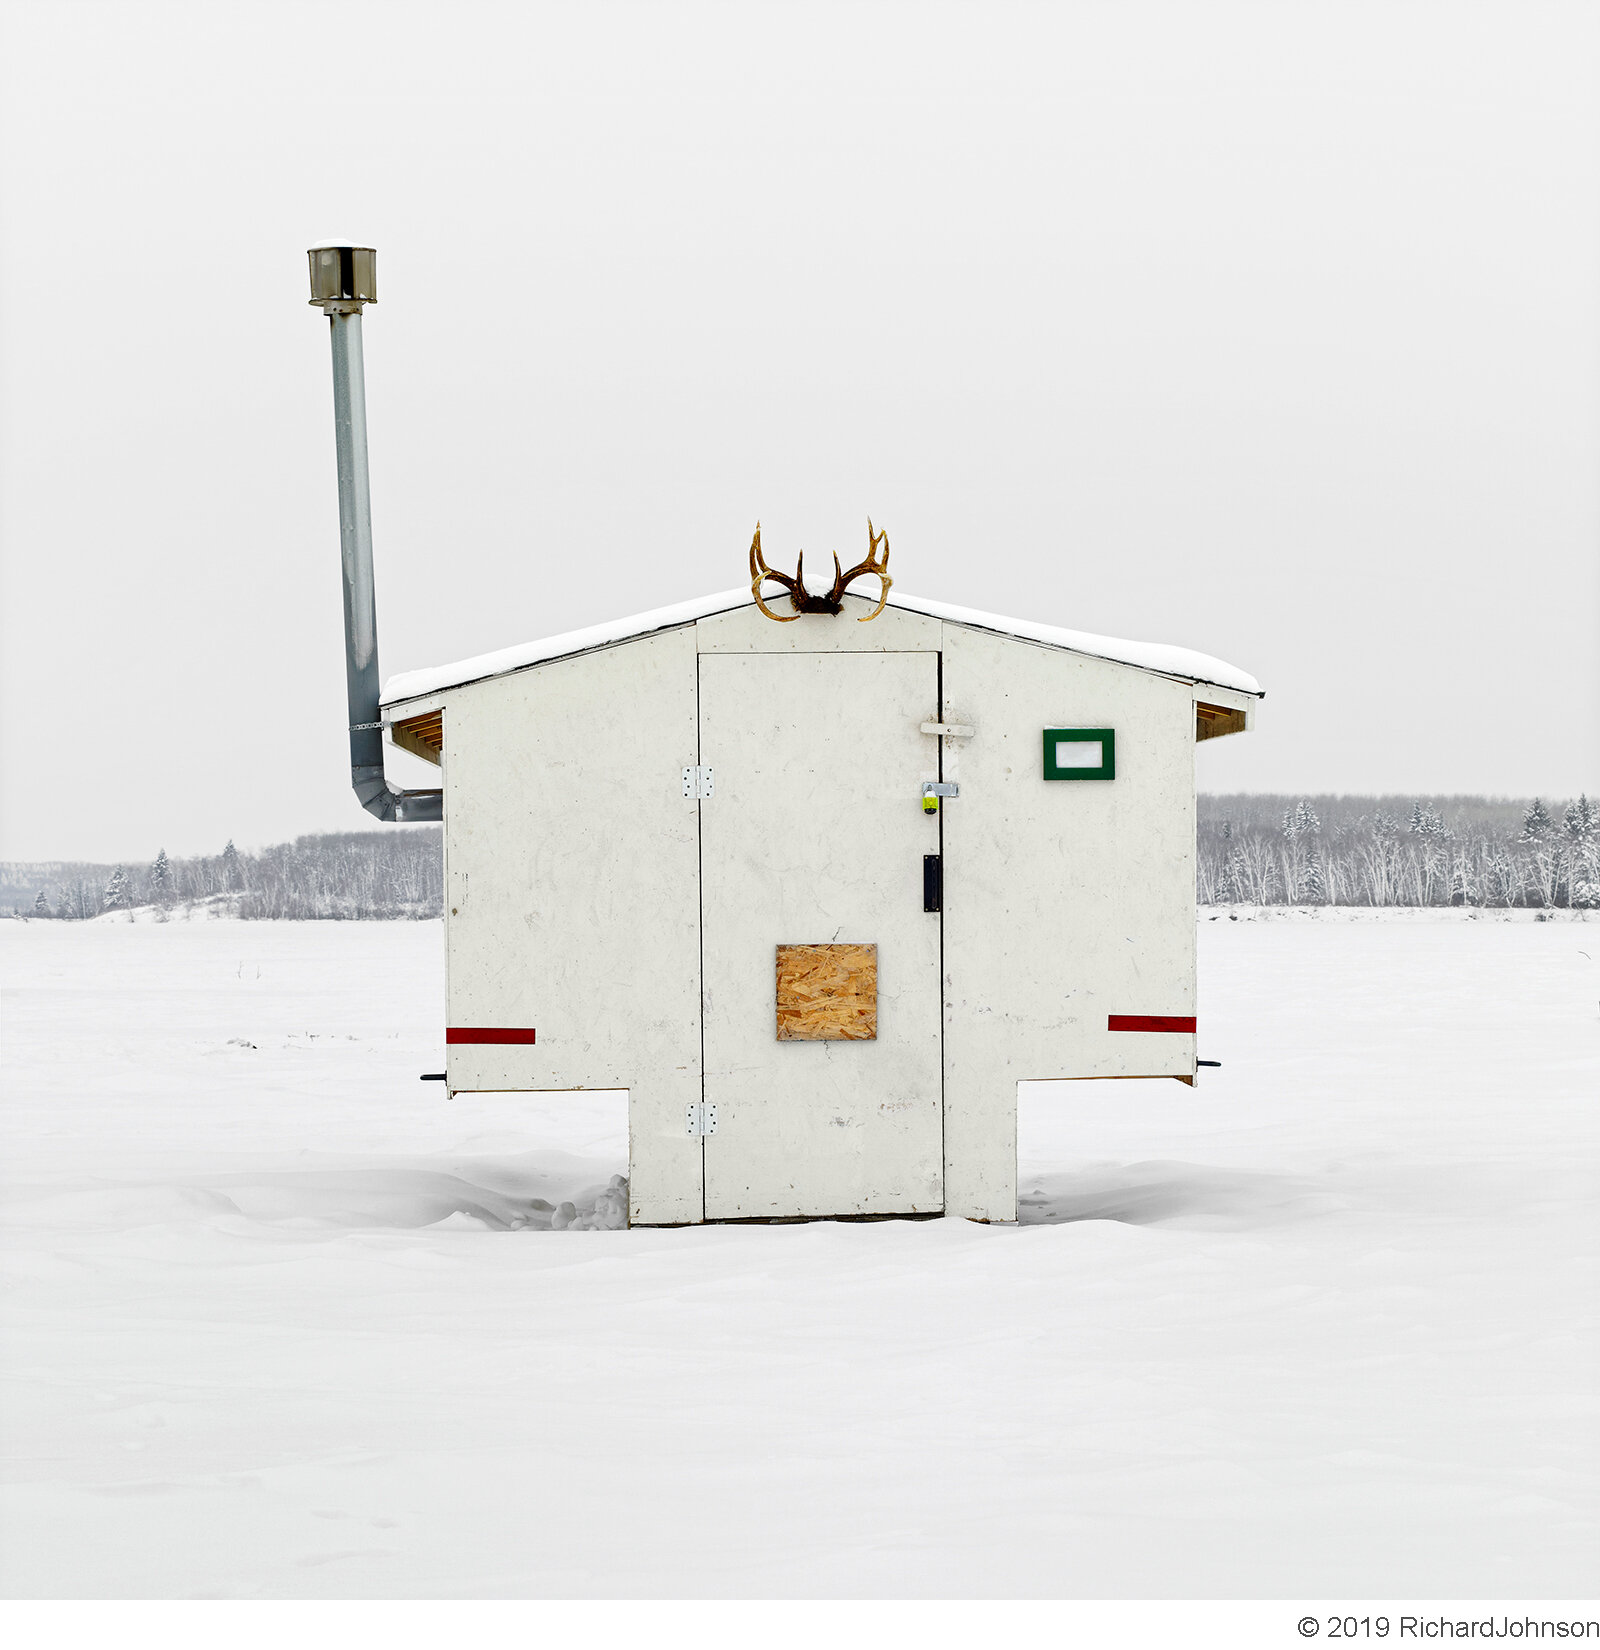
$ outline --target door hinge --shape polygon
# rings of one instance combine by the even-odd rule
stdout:
[[[682,771],[682,794],[686,798],[710,799],[713,795],[713,769],[708,766],[683,766]]]
[[[940,912],[942,908],[942,857],[938,854],[930,854],[923,857],[923,884],[924,910],[927,914]]]
[[[714,1134],[717,1129],[717,1108],[715,1103],[704,1102],[700,1103],[687,1103],[686,1108],[686,1134],[690,1136],[704,1136]]]

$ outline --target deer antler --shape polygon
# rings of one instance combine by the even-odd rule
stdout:
[[[750,549],[749,562],[752,577],[751,590],[755,603],[764,615],[777,622],[793,622],[800,617],[800,602],[805,593],[802,579],[803,565],[803,551],[797,569],[797,576],[792,579],[771,569],[766,563],[761,551],[760,526],[758,521]],[[766,606],[761,593],[761,584],[770,579],[787,588],[797,611],[789,615],[779,615]]]
[[[881,581],[880,599],[876,608],[857,622],[868,622],[882,612],[886,604],[888,592],[893,582],[887,572],[889,546],[886,532],[875,533],[870,516],[867,521],[869,536],[869,550],[867,558],[846,573],[838,574],[838,559],[835,555],[836,577],[831,597],[834,602],[839,602],[849,584],[857,577],[866,574],[878,576]],[[883,550],[881,562],[874,557],[880,543]]]
[[[803,551],[798,558],[796,575],[792,578],[770,569],[761,552],[759,522],[750,548],[751,591],[757,606],[764,615],[778,622],[791,622],[803,613],[826,613],[836,615],[843,611],[843,596],[848,586],[856,577],[866,574],[878,576],[882,581],[880,598],[876,608],[859,621],[865,623],[883,611],[892,581],[887,572],[889,549],[886,533],[876,533],[868,518],[869,550],[867,558],[847,572],[842,570],[838,556],[834,554],[835,576],[831,590],[825,596],[807,593],[803,578]],[[766,605],[761,594],[761,585],[769,579],[788,590],[795,612],[789,615],[776,614]],[[881,561],[876,555],[881,544]]]

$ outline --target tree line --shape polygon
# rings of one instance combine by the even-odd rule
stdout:
[[[1197,857],[1198,895],[1202,904],[1600,908],[1600,808],[1583,796],[1564,804],[1494,802],[1479,798],[1423,798],[1404,805],[1394,798],[1236,797],[1201,797]]]
[[[250,919],[425,919],[441,915],[443,886],[442,833],[438,827],[415,827],[391,832],[357,832],[310,835],[255,851],[239,851],[230,839],[219,854],[173,859],[162,848],[148,864],[95,865],[84,863],[0,867],[0,895],[15,915],[77,921],[113,912],[148,908],[157,918],[198,905],[214,907],[218,914]]]
[[[1199,799],[1197,889],[1201,904],[1561,907],[1600,909],[1600,808],[1583,796],[1568,803],[1508,802],[1466,797],[1421,799],[1202,795]],[[0,907],[20,916],[72,921],[144,908],[158,918],[201,904],[244,919],[422,919],[440,916],[443,902],[442,832],[435,826],[307,836],[256,851],[240,852],[231,841],[217,855],[171,858],[161,849],[148,864],[99,865],[62,862],[0,865]]]

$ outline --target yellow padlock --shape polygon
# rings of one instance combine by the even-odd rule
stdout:
[[[935,795],[924,795],[922,801],[923,813],[930,815],[936,814],[939,810],[939,798]]]

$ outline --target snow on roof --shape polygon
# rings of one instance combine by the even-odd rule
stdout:
[[[890,605],[904,607],[933,618],[1033,641],[1163,674],[1219,686],[1258,696],[1263,694],[1256,677],[1216,657],[1176,645],[1113,638],[1025,620],[1011,618],[912,596],[899,599],[891,592]]]
[[[467,659],[456,663],[398,674],[385,682],[380,698],[385,705],[423,696],[529,666],[639,637],[752,603],[748,587],[704,597]]]
[[[381,702],[392,705],[556,659],[587,652],[753,604],[748,587],[741,587],[445,665],[396,674],[384,684]],[[896,589],[890,592],[889,605],[937,619],[1060,648],[1163,674],[1260,696],[1257,679],[1218,658],[1175,645],[1123,640],[993,614],[903,594]]]

